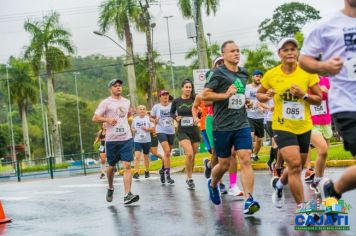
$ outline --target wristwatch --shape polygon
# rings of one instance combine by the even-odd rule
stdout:
[[[307,92],[302,98],[304,99],[302,100],[307,100],[309,96],[309,94]]]

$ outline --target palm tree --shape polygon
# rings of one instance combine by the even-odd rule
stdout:
[[[129,89],[131,97],[131,103],[135,106],[137,105],[135,68],[133,62],[133,42],[131,30],[130,25],[130,21],[139,22],[140,10],[137,4],[137,0],[106,0],[99,6],[100,10],[99,17],[99,26],[100,30],[104,33],[108,31],[111,26],[114,27],[116,33],[119,40],[121,41],[125,38],[126,46],[126,57],[127,65],[128,79]]]
[[[195,22],[197,25],[197,31],[199,55],[200,59],[199,64],[199,68],[205,69],[209,67],[208,62],[207,48],[206,41],[204,37],[204,33],[203,24],[201,13],[201,9],[204,5],[206,14],[209,16],[212,11],[215,16],[215,14],[219,5],[219,0],[179,0],[178,4],[181,10],[183,17],[189,18],[193,18],[195,15]],[[194,9],[196,9],[195,11],[194,13]]]
[[[211,68],[212,66],[212,62],[216,57],[220,56],[220,47],[217,43],[213,43],[210,47],[207,47],[208,64],[208,68]],[[192,64],[189,66],[193,69],[198,67],[199,65],[197,49],[195,48],[191,48],[185,55],[185,59],[190,60],[194,59],[193,60]]]
[[[25,147],[25,160],[31,160],[31,153],[29,136],[27,118],[27,111],[29,103],[35,103],[38,98],[37,84],[35,78],[30,76],[31,72],[30,63],[22,59],[17,59],[13,57],[10,57],[9,62],[10,67],[8,71],[11,79],[10,87],[11,101],[17,103],[20,112],[19,112],[22,123],[23,138]]]
[[[65,55],[65,51],[70,54],[74,53],[74,47],[70,39],[71,34],[62,27],[59,23],[59,14],[53,11],[50,15],[44,16],[42,20],[26,20],[24,26],[25,30],[31,34],[31,41],[25,52],[25,57],[30,59],[35,73],[39,73],[41,66],[43,60],[46,72],[47,82],[48,104],[48,108],[50,124],[50,132],[52,136],[55,157],[57,163],[62,162],[63,152],[60,142],[55,98],[54,93],[54,77],[53,72],[62,71],[69,66],[69,58]]]

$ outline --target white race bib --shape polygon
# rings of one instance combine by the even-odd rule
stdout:
[[[120,136],[125,135],[126,133],[125,127],[121,125],[118,125],[114,127],[114,131],[115,135]]]
[[[282,113],[282,117],[286,119],[295,120],[304,120],[304,104],[299,102],[295,102],[285,101],[283,103]]]
[[[194,122],[193,121],[193,117],[182,117],[181,120],[181,126],[185,127],[188,126],[193,126]]]
[[[162,121],[163,127],[171,127],[172,125],[172,118],[164,118]]]
[[[138,139],[142,140],[146,138],[147,137],[147,133],[139,132],[138,134],[137,132]]]
[[[325,99],[324,101],[322,101],[321,105],[310,105],[311,115],[313,116],[322,115],[327,113],[327,107]]]
[[[99,152],[104,152],[105,148],[104,145],[100,145],[99,150],[98,148]]]
[[[352,59],[345,62],[345,64],[347,71],[348,75],[348,79],[350,79],[355,80],[356,78],[356,58],[352,58]]]
[[[239,109],[243,107],[244,105],[245,107],[245,95],[243,94],[236,94],[234,95],[229,98],[229,102],[228,107],[230,109]]]

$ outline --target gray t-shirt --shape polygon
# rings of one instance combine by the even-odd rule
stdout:
[[[213,90],[213,92],[220,93],[225,93],[232,84],[236,84],[235,85],[237,89],[237,94],[233,96],[228,99],[219,101],[214,101],[213,104],[214,115],[213,128],[214,131],[231,131],[238,130],[244,128],[249,127],[245,106],[245,89],[248,78],[248,74],[245,68],[239,67],[237,72],[233,72],[228,70],[225,65],[221,65],[210,72],[207,78],[208,80],[205,87]]]
[[[164,106],[160,104],[156,104],[152,107],[151,112],[151,116],[155,118],[159,118],[159,122],[156,125],[156,133],[174,134],[175,133],[174,129],[173,120],[170,115],[171,105],[171,103],[170,103],[166,106]]]
[[[138,116],[137,116],[133,119],[131,127],[135,129],[136,130],[134,138],[134,142],[141,143],[149,143],[151,142],[151,138],[150,131],[146,131],[141,127],[149,128],[153,127],[148,116],[146,116],[142,118]]]

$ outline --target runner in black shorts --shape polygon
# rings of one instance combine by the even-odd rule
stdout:
[[[94,142],[94,144],[95,144],[100,141],[99,151],[100,155],[100,167],[101,171],[100,178],[101,179],[105,177],[105,166],[106,160],[105,143],[106,127],[106,123],[104,123],[101,125],[101,129],[100,129]]]
[[[170,113],[172,118],[178,122],[178,130],[177,134],[180,145],[183,147],[186,158],[186,172],[187,176],[186,183],[188,185],[188,189],[194,189],[195,185],[192,176],[193,171],[194,167],[195,156],[198,151],[199,144],[200,140],[200,132],[198,127],[199,119],[198,117],[193,117],[192,112],[192,107],[194,102],[193,85],[192,81],[188,79],[183,81],[181,86],[182,90],[182,96],[174,100],[172,104]]]

